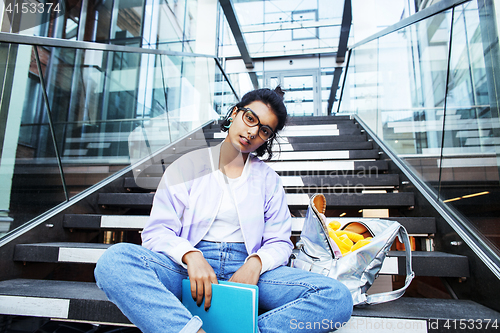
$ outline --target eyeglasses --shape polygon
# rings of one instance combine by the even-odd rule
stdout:
[[[262,125],[258,117],[251,109],[247,108],[239,108],[238,110],[244,111],[242,118],[243,118],[244,123],[250,127],[252,127],[259,126],[259,130],[258,133],[260,138],[265,141],[268,141],[273,139],[275,135],[274,131],[272,130],[270,126],[266,125]]]

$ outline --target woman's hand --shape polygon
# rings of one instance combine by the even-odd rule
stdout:
[[[233,275],[229,280],[231,282],[235,282],[247,284],[257,285],[258,281],[260,277],[260,273],[262,268],[262,264],[260,258],[257,256],[252,256],[247,260],[245,264],[240,267]]]
[[[207,312],[211,305],[212,292],[211,283],[218,284],[217,278],[213,269],[200,252],[196,251],[190,251],[183,255],[182,261],[188,266],[188,272],[191,288],[191,293],[198,306],[200,306],[204,296],[205,298],[205,309]]]

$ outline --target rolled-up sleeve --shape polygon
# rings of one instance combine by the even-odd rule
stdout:
[[[184,254],[190,251],[198,251],[187,239],[180,237],[182,226],[182,216],[189,199],[189,195],[187,187],[188,183],[178,182],[174,182],[169,185],[168,177],[175,177],[175,169],[168,168],[162,178],[154,198],[151,213],[147,223],[142,232],[142,246],[156,252],[164,253],[177,263],[186,268],[188,267],[181,261]]]

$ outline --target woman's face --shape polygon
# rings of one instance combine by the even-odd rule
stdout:
[[[235,148],[243,153],[249,153],[254,151],[266,142],[259,135],[259,130],[260,126],[249,127],[243,120],[243,116],[246,111],[240,110],[238,113],[235,107],[231,116],[233,120],[231,127],[230,127],[225,141],[229,141]],[[260,101],[255,101],[245,106],[245,108],[251,109],[259,119],[261,125],[268,125],[274,132],[278,124],[278,118],[268,106]]]

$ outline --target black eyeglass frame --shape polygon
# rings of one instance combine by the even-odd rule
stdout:
[[[242,118],[243,121],[247,126],[252,127],[259,126],[259,132],[258,130],[259,136],[260,138],[265,141],[270,141],[275,138],[276,134],[272,129],[270,126],[261,124],[259,118],[255,112],[249,108],[240,107],[239,106],[238,111],[244,111]],[[251,112],[252,116],[256,118],[257,120],[257,124],[251,125],[253,124],[248,124],[246,120],[245,119],[245,114],[249,112]],[[260,137],[261,128],[263,128],[264,127],[267,129],[272,133],[269,137],[270,138],[264,139],[261,135]]]

